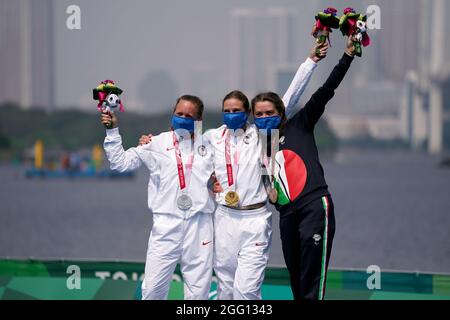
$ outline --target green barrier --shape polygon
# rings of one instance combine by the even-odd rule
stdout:
[[[144,263],[115,262],[63,261],[10,260],[0,260],[0,299],[6,300],[27,299],[60,300],[91,300],[140,299],[141,295],[140,285],[143,278],[144,268]],[[450,275],[443,275],[391,272],[381,272],[378,288],[369,289],[367,283],[371,281],[372,274],[364,271],[352,271],[330,270],[327,278],[326,299],[348,300],[413,300],[417,299],[450,300]],[[286,269],[269,267],[266,271],[266,275],[262,290],[263,300],[292,300],[292,295],[289,284],[289,275]],[[183,284],[180,269],[176,268],[169,292],[169,299],[176,300],[183,300]],[[216,281],[214,277],[209,298],[214,300],[216,296]]]

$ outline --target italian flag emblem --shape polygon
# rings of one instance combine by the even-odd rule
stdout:
[[[285,205],[295,200],[302,192],[305,186],[307,178],[307,169],[301,157],[291,150],[282,150],[276,154],[275,159],[276,162],[274,175],[275,181],[275,187],[278,193],[278,198],[277,203],[280,205]]]

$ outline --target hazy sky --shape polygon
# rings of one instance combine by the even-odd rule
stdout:
[[[299,64],[304,61],[314,41],[310,34],[315,14],[329,5],[337,7],[340,12],[347,6],[353,6],[358,10],[365,10],[369,4],[376,4],[379,0],[349,1],[303,0],[129,0],[64,0],[55,2],[56,88],[56,105],[61,107],[76,106],[93,107],[91,90],[102,79],[115,79],[125,91],[123,99],[130,109],[148,112],[160,112],[159,104],[166,105],[170,108],[177,96],[187,93],[198,94],[204,99],[207,107],[217,107],[226,93],[235,89],[230,82],[232,65],[230,50],[231,36],[231,11],[237,8],[246,8],[260,13],[272,8],[284,8],[298,16],[298,42],[294,45]],[[315,89],[329,72],[342,53],[344,41],[337,31],[333,36],[333,46],[326,61],[322,63],[311,82],[309,90]],[[66,8],[74,3],[81,8],[81,30],[67,30],[66,25]],[[365,54],[363,63],[357,63],[350,72],[349,77],[354,82],[362,68],[366,68],[377,53],[375,44]],[[347,81],[340,90],[340,95],[352,89]],[[148,87],[154,88],[156,92],[140,89],[145,79]],[[372,30],[370,36],[376,40],[378,31]]]
[[[167,82],[174,82],[173,100],[180,94],[195,92],[198,87],[195,78],[203,75],[202,81],[209,82],[208,87],[212,92],[205,98],[206,102],[219,104],[222,97],[230,90],[229,75],[230,12],[234,8],[251,8],[257,10],[264,10],[270,7],[280,7],[287,8],[299,14],[299,44],[301,53],[300,62],[306,57],[307,49],[313,43],[309,33],[318,4],[313,1],[280,1],[258,0],[249,1],[173,0],[158,0],[106,1],[73,0],[69,1],[56,1],[55,20],[57,59],[56,71],[57,77],[57,90],[56,105],[92,105],[91,90],[99,80],[110,78],[118,81],[125,91],[124,98],[131,105],[139,105],[139,87],[144,79],[152,72],[163,71],[168,72]],[[66,25],[66,7],[71,4],[78,4],[81,9],[81,30],[67,30]],[[148,102],[141,106],[147,110],[155,111]]]
[[[93,108],[91,89],[104,79],[114,79],[125,91],[123,98],[126,108],[136,111],[159,112],[172,107],[174,101],[179,95],[189,93],[198,95],[205,101],[207,109],[219,106],[224,95],[232,89],[253,90],[277,90],[273,85],[273,70],[279,70],[263,54],[275,56],[271,49],[277,46],[274,34],[278,35],[283,27],[279,24],[274,24],[273,18],[253,20],[249,19],[241,27],[246,35],[232,42],[233,19],[231,13],[236,9],[249,9],[253,13],[262,14],[274,9],[281,9],[290,13],[296,18],[294,29],[299,31],[290,51],[297,58],[296,62],[288,61],[290,71],[304,61],[315,41],[310,34],[315,14],[328,6],[335,6],[340,12],[349,5],[362,12],[374,4],[381,7],[381,29],[368,31],[374,43],[364,51],[363,59],[357,59],[332,102],[330,110],[346,113],[365,112],[369,109],[378,112],[380,104],[391,114],[397,111],[400,98],[398,94],[406,71],[418,69],[417,61],[419,26],[432,19],[423,19],[420,24],[409,23],[416,20],[420,11],[419,0],[398,0],[394,2],[386,0],[195,0],[53,0],[54,4],[55,60],[56,107],[78,107]],[[337,30],[332,36],[333,45],[326,60],[321,63],[304,95],[304,100],[320,85],[342,54],[345,41]],[[257,72],[248,72],[248,83],[256,83],[252,89],[231,80],[241,79],[235,74],[237,64],[232,54],[232,43],[248,43],[247,48],[258,48],[245,53],[244,66],[262,65],[267,81],[258,81],[264,77]],[[66,10],[69,5],[78,5],[81,9],[81,30],[69,30],[66,26],[67,15]],[[366,97],[365,89],[373,89],[373,95],[384,98],[383,102],[360,108],[358,101]],[[444,38],[446,49],[450,52],[447,23],[444,31],[436,34],[437,38]],[[421,52],[422,70],[427,67],[425,48]],[[268,42],[260,44],[267,34]],[[261,88],[266,83],[267,88]]]

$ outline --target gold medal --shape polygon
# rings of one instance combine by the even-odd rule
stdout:
[[[233,207],[237,207],[239,203],[239,195],[234,191],[229,191],[225,196],[225,201],[227,205],[228,206]]]

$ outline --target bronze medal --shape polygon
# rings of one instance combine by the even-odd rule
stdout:
[[[268,195],[269,197],[270,202],[273,204],[275,204],[277,201],[278,197],[278,193],[276,189],[272,188],[271,188]]]

